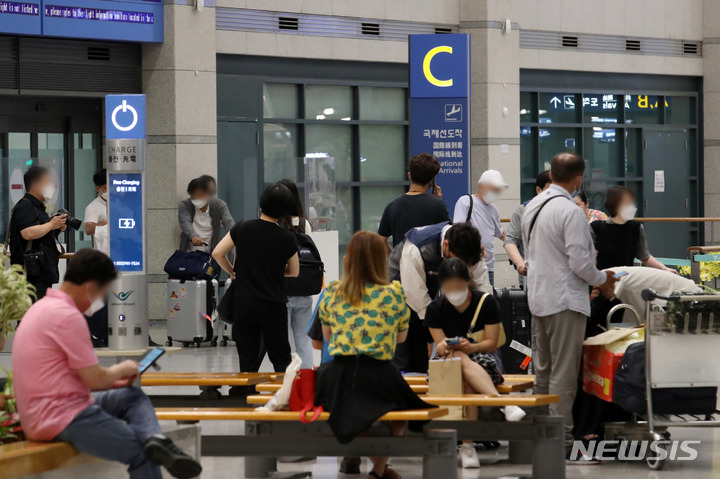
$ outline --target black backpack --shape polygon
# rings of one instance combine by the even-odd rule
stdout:
[[[305,233],[305,226],[306,220],[300,217],[299,225],[293,228],[292,230],[296,237],[298,245],[298,253],[300,265],[300,272],[298,277],[285,277],[285,290],[287,296],[312,296],[320,293],[323,287],[324,281],[324,265],[318,250],[315,244],[309,235]]]
[[[615,382],[613,392],[613,401],[627,411],[642,414],[647,413],[647,399],[645,381],[645,342],[639,342],[628,346],[615,375]],[[653,412],[657,414],[689,414],[704,415],[711,414],[715,411],[717,402],[717,387],[695,387],[691,388],[652,388],[653,404]]]

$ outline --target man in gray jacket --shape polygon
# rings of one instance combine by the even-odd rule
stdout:
[[[179,204],[178,209],[178,218],[181,230],[181,237],[179,249],[183,251],[201,251],[212,252],[221,239],[221,227],[229,231],[235,223],[226,203],[213,195],[215,186],[213,178],[206,175],[190,181],[187,191],[190,197]]]

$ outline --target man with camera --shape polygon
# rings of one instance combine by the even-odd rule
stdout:
[[[45,167],[31,166],[24,176],[26,194],[16,204],[12,211],[9,230],[10,240],[11,263],[23,265],[30,283],[35,286],[38,300],[44,297],[47,290],[60,280],[58,267],[60,251],[57,242],[58,235],[65,230],[68,219],[67,212],[63,210],[58,214],[48,217],[44,203],[55,195],[56,189],[51,171]]]

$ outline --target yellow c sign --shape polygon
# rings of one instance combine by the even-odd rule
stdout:
[[[423,62],[423,71],[426,78],[433,85],[440,87],[449,87],[453,85],[453,79],[443,80],[436,79],[431,71],[430,66],[432,60],[435,55],[439,53],[447,53],[452,54],[453,50],[452,47],[446,46],[439,46],[430,50],[426,55]]]

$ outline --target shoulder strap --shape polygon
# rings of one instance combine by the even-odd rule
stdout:
[[[480,300],[475,312],[471,323],[467,334],[469,336],[473,332],[477,319],[485,301],[485,300],[490,293],[484,293]]]
[[[551,201],[557,198],[564,197],[563,195],[556,195],[546,200],[538,209],[538,210],[531,223],[530,226],[527,237],[527,242],[529,246],[530,243],[530,238],[536,222],[540,213],[545,206]]]
[[[468,194],[469,200],[469,207],[466,222],[467,223],[471,222],[472,214],[473,210],[474,202],[473,194]]]

